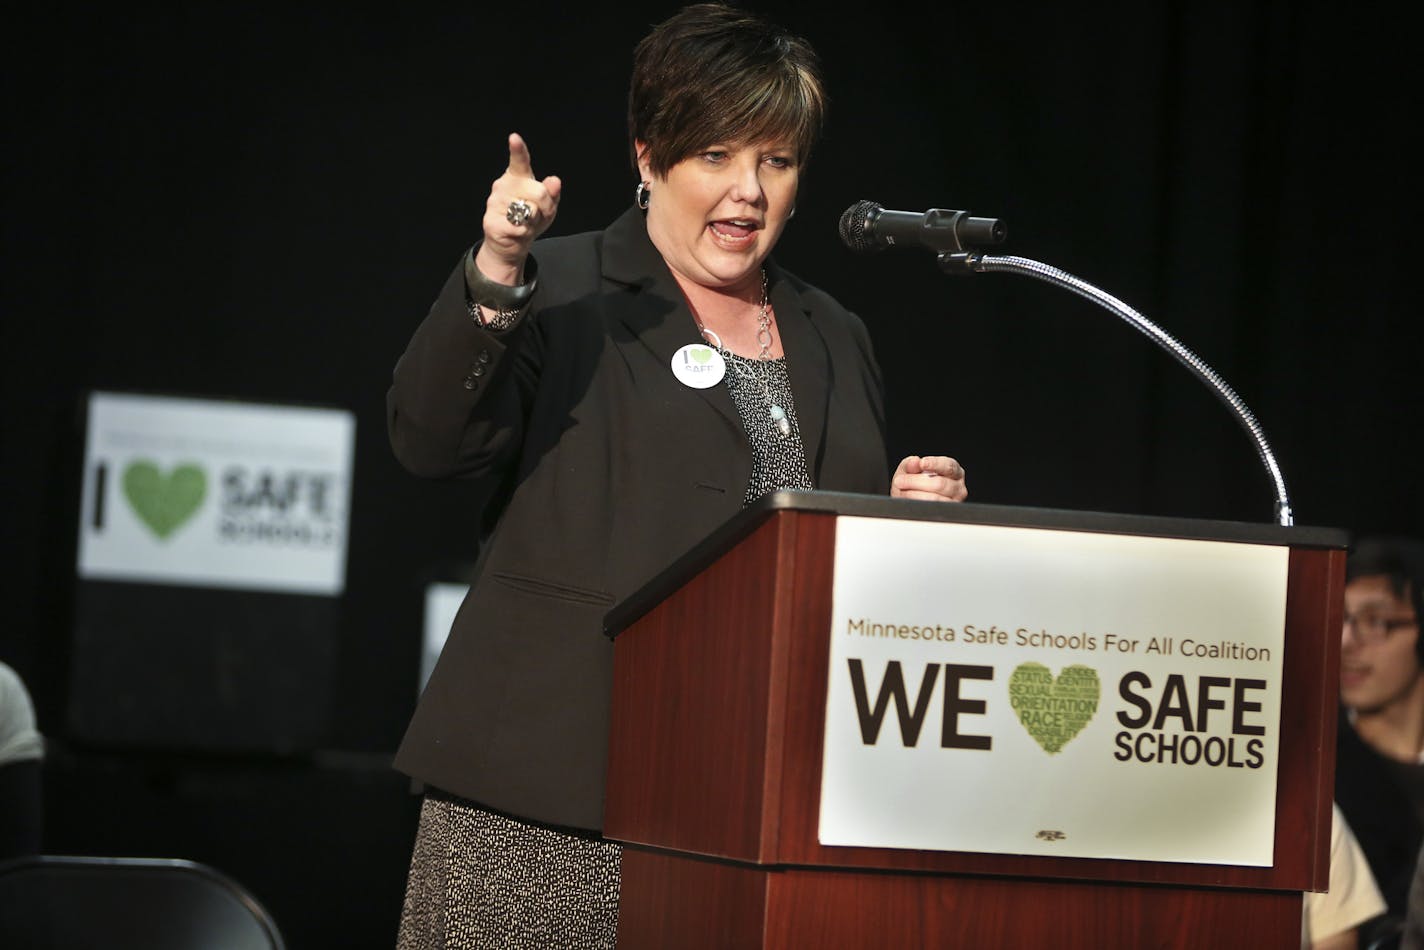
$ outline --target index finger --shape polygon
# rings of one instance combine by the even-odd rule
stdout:
[[[529,150],[526,143],[518,133],[511,133],[508,140],[509,148],[509,157],[508,172],[519,177],[533,178],[532,164]]]

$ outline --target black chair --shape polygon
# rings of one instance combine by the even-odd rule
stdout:
[[[283,950],[284,943],[272,917],[249,892],[221,872],[194,862],[173,859],[41,856],[0,863],[0,947],[65,950],[91,947],[130,950]]]

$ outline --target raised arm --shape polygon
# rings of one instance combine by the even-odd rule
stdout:
[[[395,456],[413,473],[429,477],[462,476],[479,477],[498,472],[519,446],[542,357],[538,332],[521,319],[531,305],[536,278],[530,245],[554,220],[563,183],[556,176],[535,179],[527,145],[518,134],[509,135],[509,166],[492,184],[482,220],[482,241],[462,257],[396,366],[387,399],[388,430]]]

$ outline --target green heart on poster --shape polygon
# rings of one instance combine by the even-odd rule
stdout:
[[[1008,684],[1010,702],[1026,731],[1047,753],[1056,754],[1090,722],[1097,710],[1100,697],[1100,682],[1095,669],[1081,665],[1071,665],[1064,668],[1056,679],[1045,665],[1027,661],[1014,669]]]
[[[166,477],[155,463],[149,460],[135,460],[124,469],[122,481],[124,495],[137,516],[161,540],[165,540],[187,521],[199,508],[206,494],[206,476],[202,469],[192,464],[177,465]]]
[[[694,361],[701,363],[706,363],[712,358],[712,350],[704,347],[698,347],[691,349],[690,354]]]

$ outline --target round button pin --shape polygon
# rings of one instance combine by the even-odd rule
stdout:
[[[725,375],[726,365],[722,355],[714,348],[705,344],[695,343],[685,345],[676,351],[671,361],[671,367],[675,377],[683,384],[691,388],[700,389],[710,388],[721,382]]]

